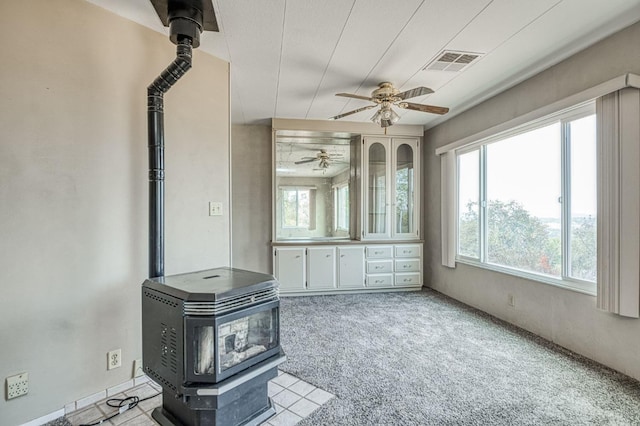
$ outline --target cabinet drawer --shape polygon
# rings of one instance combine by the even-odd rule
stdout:
[[[366,254],[367,258],[391,258],[393,252],[391,246],[367,246],[366,249]]]
[[[416,286],[421,284],[421,273],[396,273],[395,276],[395,286]]]
[[[391,287],[393,284],[393,274],[376,274],[374,275],[367,275],[367,287]]]
[[[386,273],[393,272],[393,265],[392,260],[388,259],[390,260],[368,261],[367,262],[366,272],[369,274]]]
[[[420,259],[403,259],[401,260],[395,260],[395,272],[420,272]]]
[[[395,257],[420,257],[420,245],[402,245],[400,246],[395,246]]]

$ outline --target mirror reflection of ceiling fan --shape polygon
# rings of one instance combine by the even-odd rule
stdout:
[[[382,127],[389,127],[398,121],[400,117],[391,107],[393,105],[405,109],[441,115],[446,114],[450,108],[414,103],[404,101],[407,99],[434,93],[431,89],[424,87],[418,87],[402,92],[395,88],[392,83],[386,82],[382,82],[377,89],[375,89],[369,97],[346,93],[339,93],[335,96],[339,96],[370,101],[375,103],[373,104],[329,118],[335,120],[363,111],[368,110],[380,105],[381,107],[374,115],[371,120]]]
[[[300,164],[310,163],[311,162],[318,161],[318,167],[321,169],[326,169],[331,165],[332,160],[341,158],[344,156],[341,154],[329,154],[326,149],[319,149],[319,152],[313,157],[302,157],[302,159],[293,163],[297,165]]]

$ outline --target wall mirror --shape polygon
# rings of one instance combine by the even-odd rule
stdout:
[[[355,198],[354,189],[354,170],[355,160],[350,148],[360,136],[347,133],[277,130],[274,136],[274,223],[275,240],[307,240],[350,239],[352,230],[352,202]]]

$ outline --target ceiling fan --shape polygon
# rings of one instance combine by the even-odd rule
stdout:
[[[398,121],[400,117],[391,107],[393,105],[405,109],[436,114],[442,115],[448,112],[450,108],[407,102],[404,101],[407,99],[434,93],[431,89],[424,87],[418,87],[402,92],[395,88],[392,83],[386,82],[382,82],[377,89],[375,89],[369,97],[346,93],[339,93],[335,96],[339,96],[370,101],[375,103],[373,104],[329,118],[335,120],[382,105],[381,107],[374,115],[371,120],[382,127],[389,127]]]
[[[295,165],[309,163],[315,161],[319,161],[318,166],[322,169],[327,169],[330,165],[330,160],[337,158],[341,158],[343,154],[329,154],[326,149],[319,149],[319,151],[315,157],[304,157],[299,161],[294,162]]]

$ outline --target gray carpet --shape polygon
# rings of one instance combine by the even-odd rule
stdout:
[[[640,383],[433,291],[426,290],[419,292],[282,298],[281,307],[281,339],[288,358],[282,369],[338,396],[306,419],[300,425],[640,425]]]

